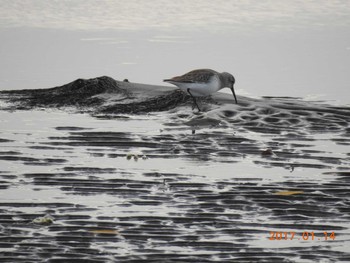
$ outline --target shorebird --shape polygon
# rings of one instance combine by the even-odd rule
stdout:
[[[189,72],[183,75],[174,77],[170,79],[165,79],[164,81],[175,85],[181,89],[189,94],[192,98],[199,111],[201,111],[196,101],[195,97],[207,96],[221,89],[226,87],[230,88],[233,94],[236,103],[237,105],[237,100],[234,89],[235,79],[231,74],[226,72],[220,73],[210,69],[198,69]]]

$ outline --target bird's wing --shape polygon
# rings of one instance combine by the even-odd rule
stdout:
[[[183,75],[174,77],[173,78],[164,80],[164,81],[168,82],[172,82],[191,83],[204,83],[208,82],[211,77],[216,74],[216,72],[212,70],[208,69],[197,69],[199,70],[194,70],[187,73]]]

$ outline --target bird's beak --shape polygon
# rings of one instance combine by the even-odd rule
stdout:
[[[237,100],[234,89],[233,85],[232,84],[231,90],[233,94],[236,104],[238,104]]]

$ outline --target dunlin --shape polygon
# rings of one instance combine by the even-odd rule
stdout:
[[[189,93],[198,109],[200,112],[200,109],[196,101],[195,97],[207,96],[221,89],[226,87],[230,88],[233,94],[236,104],[237,100],[234,89],[235,78],[231,74],[226,72],[220,73],[210,69],[198,69],[189,72],[183,75],[174,77],[170,79],[166,79],[163,81],[173,84],[177,86],[182,90]]]

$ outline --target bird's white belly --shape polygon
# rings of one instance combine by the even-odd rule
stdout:
[[[189,88],[192,95],[197,97],[202,96],[207,96],[219,90],[220,89],[219,82],[216,78],[212,78],[212,79],[210,82],[206,83],[177,83],[177,86],[182,90],[186,92],[187,92]]]

